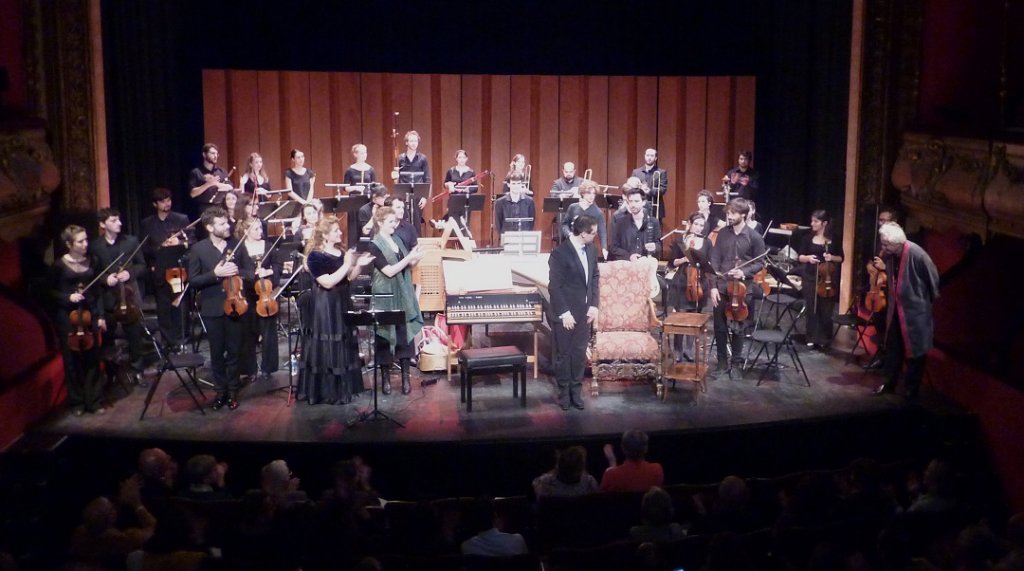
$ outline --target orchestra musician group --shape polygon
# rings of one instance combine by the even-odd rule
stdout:
[[[411,130],[404,135],[405,152],[396,149],[391,179],[405,191],[392,195],[366,161],[366,145],[352,145],[353,161],[337,188],[366,201],[358,210],[323,212],[324,201],[315,198],[316,176],[301,150],[292,148],[282,190],[275,191],[259,153],[250,153],[237,189],[219,163],[219,149],[213,143],[202,146],[201,164],[189,173],[189,191],[198,220],[173,210],[172,193],[164,187],[152,190],[153,214],[141,221],[139,238],[123,234],[119,212],[107,208],[98,212],[99,236],[90,243],[85,228],[69,225],[60,236],[68,252],[54,262],[53,279],[72,411],[103,412],[98,369],[101,347],[110,345],[115,315],[127,339],[131,366],[139,372],[156,362],[153,344],[141,322],[142,286],[154,295],[160,332],[170,348],[185,345],[193,332],[191,307],[209,340],[211,373],[217,394],[212,409],[238,409],[243,380],[265,378],[280,369],[276,298],[287,283],[299,292],[303,358],[299,371],[298,396],[308,403],[348,404],[363,387],[361,358],[354,326],[346,322],[356,278],[368,273],[373,309],[402,311],[403,322],[378,328],[373,352],[384,373],[382,393],[391,394],[391,369],[400,369],[402,395],[411,393],[410,368],[416,357],[416,339],[424,324],[411,271],[425,256],[418,243],[424,198],[415,187],[431,183],[427,157],[419,151],[419,134]],[[712,312],[719,372],[732,370],[742,359],[744,340],[753,322],[750,306],[760,294],[753,281],[767,266],[762,226],[753,217],[758,180],[749,151],[740,152],[738,164],[724,175],[722,195],[729,200],[716,212],[712,192],[699,191],[695,210],[673,231],[662,237],[663,203],[670,174],[658,166],[656,149],[651,148],[621,188],[622,200],[608,227],[596,199],[602,185],[576,174],[576,164],[567,161],[550,189],[553,197],[574,199],[555,222],[559,245],[548,259],[559,406],[583,409],[579,388],[590,326],[597,316],[597,259],[636,261],[643,257],[661,258],[665,237],[678,235],[667,249],[667,305],[673,311]],[[911,268],[905,283],[926,285],[916,320],[883,321],[901,335],[887,335],[886,392],[892,389],[905,356],[909,390],[915,395],[920,381],[922,347],[929,346],[933,264],[922,250],[908,241],[898,225],[887,221],[880,226],[883,255],[872,262],[875,268]],[[810,228],[797,245],[796,259],[807,309],[805,327],[808,347],[829,350],[843,253],[826,210],[813,211]],[[516,153],[502,182],[503,194],[492,203],[498,233],[533,230],[536,216],[526,156]],[[479,193],[480,178],[461,149],[444,177],[444,194],[469,196]],[[264,204],[276,194],[286,195],[277,203],[294,203],[286,224],[271,229]],[[468,232],[468,202],[450,200],[446,218]],[[675,360],[694,361],[694,345],[678,340]]]

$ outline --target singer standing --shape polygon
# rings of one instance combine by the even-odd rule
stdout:
[[[344,172],[343,179],[344,184],[348,185],[347,190],[357,190],[365,193],[367,187],[372,183],[377,181],[375,172],[372,166],[366,162],[367,156],[367,148],[364,144],[358,143],[350,147],[355,162]]]
[[[219,150],[215,144],[207,143],[202,148],[202,164],[191,171],[189,177],[190,196],[194,199],[198,213],[211,206],[223,204],[224,194],[233,190],[233,186],[228,179],[228,174],[217,165],[219,157]]]
[[[597,251],[592,242],[597,234],[597,220],[588,215],[581,215],[572,222],[572,234],[552,251],[548,261],[550,278],[551,324],[556,345],[555,374],[558,387],[558,403],[563,411],[568,411],[570,406],[583,411],[584,407],[581,393],[583,375],[586,364],[586,348],[590,338],[590,330],[598,315],[599,291],[599,275],[597,263]]]
[[[657,258],[661,256],[661,227],[656,218],[648,214],[645,207],[644,192],[638,188],[632,188],[626,191],[626,214],[618,217],[613,220],[611,243],[609,250],[610,260],[627,260],[634,261],[645,255],[651,255]]]

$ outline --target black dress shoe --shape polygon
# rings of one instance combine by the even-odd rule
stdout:
[[[390,395],[392,391],[391,387],[391,383],[389,379],[386,379],[382,382],[381,389],[382,394],[386,395]]]
[[[584,410],[585,406],[582,402],[572,402],[572,407],[578,410]]]
[[[874,390],[874,395],[879,396],[887,394],[893,394],[895,391],[895,387],[892,385],[887,383],[881,385]]]
[[[228,398],[225,396],[218,396],[212,405],[211,408],[216,411],[221,409],[228,404]]]
[[[863,370],[877,370],[883,368],[883,363],[881,359],[876,357],[876,358],[872,359],[869,363],[863,366]]]
[[[567,404],[561,404],[559,405],[562,411],[568,411],[570,408],[571,407]]]

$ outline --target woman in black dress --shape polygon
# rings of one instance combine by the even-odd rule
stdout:
[[[669,283],[669,297],[672,308],[676,311],[699,313],[703,311],[709,289],[706,269],[699,260],[709,260],[711,243],[705,236],[706,222],[704,215],[699,212],[693,212],[688,219],[688,228],[681,238],[674,242],[671,249],[672,253],[669,265],[675,272]],[[698,262],[695,266],[703,295],[692,301],[687,293],[689,283],[688,276],[691,263],[686,253],[689,249],[695,251],[693,256]],[[692,360],[693,336],[676,336],[677,360]]]
[[[811,216],[811,232],[805,235],[798,247],[798,262],[803,264],[801,273],[802,281],[801,289],[806,305],[806,339],[807,345],[819,350],[827,350],[831,342],[833,331],[832,319],[839,288],[840,266],[844,258],[841,244],[832,239],[831,224],[831,216],[824,210],[815,210]],[[829,273],[825,262],[832,264],[829,280],[831,287],[825,285],[825,274]],[[823,284],[821,288],[817,287],[819,270],[822,274]]]
[[[57,310],[54,316],[61,344],[64,364],[68,403],[74,415],[79,416],[86,412],[101,414],[105,412],[102,402],[103,379],[99,372],[100,332],[106,329],[99,288],[95,286],[81,293],[82,289],[92,282],[99,270],[88,256],[88,240],[85,228],[71,224],[62,233],[61,238],[69,251],[54,262],[52,269],[52,295]],[[70,314],[74,310],[83,310],[91,313],[91,323],[80,331],[72,326]],[[71,340],[73,332],[77,339]]]
[[[367,254],[357,255],[354,250],[341,251],[342,235],[339,223],[335,216],[329,214],[320,220],[306,246],[306,267],[313,279],[305,325],[307,336],[304,342],[304,365],[299,381],[298,398],[310,403],[345,404],[351,402],[353,393],[361,392],[363,388],[356,333],[345,321],[345,312],[352,308],[349,290],[350,281],[373,259]]]
[[[458,150],[455,157],[456,165],[449,168],[445,174],[444,185],[449,193],[448,202],[448,208],[445,219],[456,219],[464,232],[468,230],[470,211],[466,209],[459,208],[453,212],[452,196],[459,194],[467,196],[478,192],[478,185],[461,186],[463,182],[476,177],[475,171],[468,166],[468,153],[464,150]],[[467,202],[457,201],[464,205]]]
[[[509,192],[510,184],[516,183],[522,185],[526,196],[532,196],[533,192],[530,188],[530,169],[523,154],[515,154],[510,163],[510,168],[504,180],[503,189],[503,194],[507,195]]]
[[[363,144],[359,143],[352,146],[351,151],[355,161],[345,172],[343,178],[343,182],[350,187],[354,187],[347,190],[357,190],[366,193],[366,187],[371,183],[376,182],[376,177],[374,169],[366,162],[367,154],[367,147]]]
[[[288,195],[289,199],[297,201],[304,204],[313,198],[316,175],[312,169],[308,169],[304,166],[305,156],[301,150],[296,149],[292,149],[290,153],[291,167],[284,172],[285,188],[289,191]]]
[[[249,157],[246,170],[241,177],[240,184],[246,196],[265,196],[271,188],[268,176],[264,167],[262,156],[257,153],[252,153]]]
[[[376,359],[378,363],[386,366],[391,365],[395,356],[400,360],[402,377],[402,394],[409,394],[411,390],[409,366],[415,354],[414,339],[420,332],[424,323],[411,278],[411,270],[423,257],[422,247],[417,246],[409,250],[395,232],[399,220],[390,206],[378,207],[374,215],[376,232],[368,247],[373,258],[374,270],[372,280],[372,293],[377,294],[387,294],[392,297],[376,300],[376,309],[401,310],[405,313],[405,326],[388,326],[380,328],[378,332]],[[390,373],[385,374],[382,389],[383,394],[391,394]]]
[[[234,234],[239,244],[236,254],[236,259],[243,282],[243,291],[250,308],[243,317],[245,339],[243,340],[239,363],[241,375],[255,375],[259,369],[263,378],[267,378],[279,369],[279,348],[277,332],[278,319],[276,315],[265,317],[259,316],[256,310],[257,294],[255,290],[256,279],[267,279],[276,289],[281,271],[280,265],[265,259],[271,243],[264,239],[262,227],[258,219],[250,217],[242,221],[236,226]],[[257,370],[256,342],[261,344],[261,363]]]

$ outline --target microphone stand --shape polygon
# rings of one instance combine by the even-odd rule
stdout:
[[[370,303],[369,313],[371,318],[372,334],[369,351],[373,365],[373,408],[362,412],[354,419],[348,423],[349,428],[357,424],[374,420],[385,420],[395,424],[400,428],[405,428],[403,424],[379,410],[378,399],[378,379],[380,371],[380,365],[377,361],[376,341],[380,323],[374,301],[378,298],[394,298],[393,294],[384,294],[372,293],[368,295],[354,295],[353,298],[362,299],[369,299]]]

